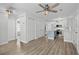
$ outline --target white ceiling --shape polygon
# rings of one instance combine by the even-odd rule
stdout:
[[[41,19],[50,20],[54,18],[61,17],[65,17],[71,15],[76,12],[77,8],[79,4],[77,3],[60,3],[60,5],[54,9],[60,10],[58,9],[62,9],[62,11],[58,11],[57,13],[49,13],[48,16],[45,16],[41,13],[36,13],[36,11],[39,11],[43,9],[37,5],[39,4],[35,3],[5,3],[7,4],[3,3],[0,3],[0,8],[5,8],[9,6],[13,6],[15,8],[16,12],[22,14],[20,13],[25,12],[28,16],[37,18],[38,20],[38,18]]]

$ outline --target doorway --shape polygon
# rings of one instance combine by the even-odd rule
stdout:
[[[16,22],[16,34],[17,46],[20,47],[20,29],[21,31],[20,26],[20,19],[17,19]]]

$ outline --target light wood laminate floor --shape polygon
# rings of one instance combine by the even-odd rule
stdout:
[[[17,47],[16,43],[16,39],[15,41],[11,41],[7,44],[3,45],[0,45],[0,54],[3,55],[77,55],[78,54],[76,49],[74,45],[73,44],[68,42],[64,42],[64,41],[63,37],[60,37],[54,40],[49,39],[48,41],[45,37],[42,37],[31,41],[26,44],[25,44],[21,42],[21,47]]]

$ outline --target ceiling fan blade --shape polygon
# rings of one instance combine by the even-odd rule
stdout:
[[[10,7],[7,9],[15,10],[15,8],[14,7]]]
[[[15,8],[14,7],[10,5],[9,7],[9,5],[5,7],[5,9],[10,10],[15,10]]]
[[[59,11],[55,10],[51,10],[48,12],[52,12],[57,13]]]
[[[37,4],[44,9],[46,8],[41,4]]]
[[[56,7],[60,4],[59,3],[56,3],[56,5],[55,3],[52,7],[51,4],[47,4],[49,5],[49,9],[51,9]]]
[[[43,10],[42,11],[38,11],[35,13],[39,13],[45,11]]]

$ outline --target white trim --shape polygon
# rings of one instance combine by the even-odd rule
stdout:
[[[66,42],[72,42],[73,44],[73,41],[71,40],[63,40]]]
[[[20,42],[27,43],[30,41],[26,41],[20,40]]]
[[[54,40],[54,37],[48,37],[48,39],[50,39]]]
[[[7,42],[0,42],[0,45],[3,45],[9,43]]]
[[[15,38],[13,39],[8,39],[8,42],[13,40],[17,40]]]

